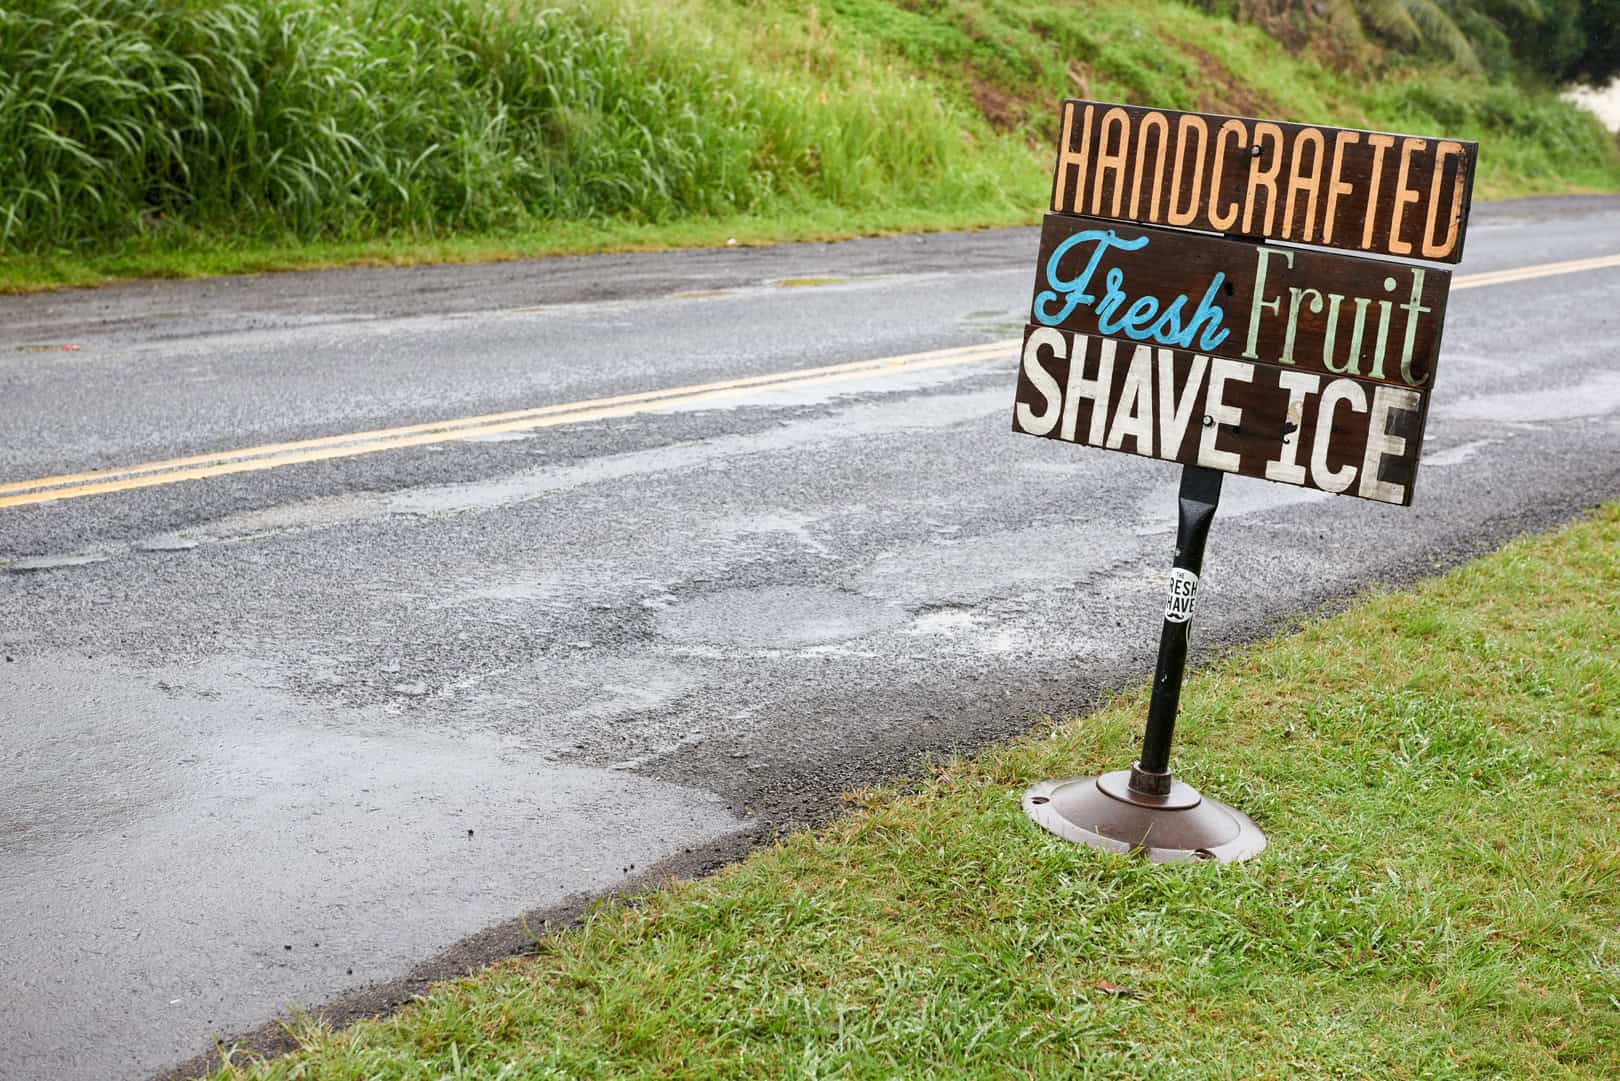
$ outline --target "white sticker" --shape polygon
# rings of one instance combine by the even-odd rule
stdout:
[[[1199,577],[1191,571],[1175,567],[1170,574],[1169,595],[1165,615],[1166,620],[1177,623],[1184,623],[1190,620],[1196,606]]]

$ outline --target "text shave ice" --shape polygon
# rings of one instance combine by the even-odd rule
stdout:
[[[1423,396],[1413,389],[1351,377],[1340,377],[1175,349],[1070,333],[1050,327],[1029,326],[1022,352],[1013,421],[1014,431],[1404,505],[1410,502],[1423,425]]]

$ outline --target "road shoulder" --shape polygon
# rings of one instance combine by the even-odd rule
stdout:
[[[852,793],[853,811],[820,831],[798,833],[717,874],[591,909],[577,929],[538,940],[534,954],[434,988],[398,1014],[336,1032],[305,1026],[294,1058],[228,1068],[219,1077],[385,1077],[467,1072],[615,1076],[781,1076],[816,1071],[936,1077],[975,1069],[1049,1077],[1082,1061],[1102,1073],[1127,1069],[1195,1077],[1268,1074],[1407,1076],[1422,1062],[1446,1075],[1603,1076],[1620,1070],[1620,977],[1604,935],[1620,917],[1613,881],[1620,844],[1620,618],[1611,600],[1620,582],[1620,507],[1611,505],[1558,532],[1527,538],[1404,592],[1378,594],[1335,616],[1231,656],[1189,680],[1176,767],[1203,789],[1248,810],[1268,833],[1272,847],[1249,866],[1159,868],[1070,846],[1038,832],[1019,812],[1018,793],[1033,780],[1115,767],[1128,752],[1146,697],[1138,687],[1089,717],[1048,725],[1008,746],[945,763],[920,779]]]

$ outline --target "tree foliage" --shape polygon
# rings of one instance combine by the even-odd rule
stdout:
[[[1569,78],[1593,84],[1606,82],[1620,72],[1620,0],[1585,0],[1581,5],[1581,27],[1585,37],[1585,47],[1568,72]]]
[[[1497,76],[1518,75],[1553,84],[1573,82],[1604,83],[1620,74],[1620,0],[1346,0],[1367,34],[1385,47],[1413,59],[1446,62],[1469,71]],[[1335,5],[1304,0],[1306,12],[1321,13]]]

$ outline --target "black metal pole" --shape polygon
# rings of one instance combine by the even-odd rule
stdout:
[[[1171,580],[1171,593],[1162,630],[1145,735],[1140,758],[1131,770],[1129,788],[1144,795],[1156,796],[1170,793],[1172,776],[1169,766],[1169,755],[1182,685],[1192,616],[1206,543],[1219,499],[1223,474],[1217,470],[1185,465],[1180,483],[1177,540]]]

